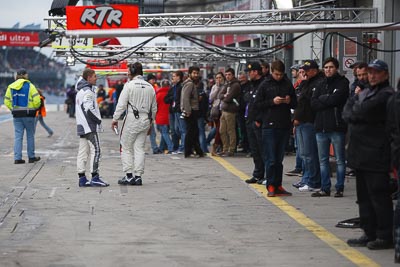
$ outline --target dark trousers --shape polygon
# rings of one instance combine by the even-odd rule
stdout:
[[[247,135],[249,144],[249,148],[252,156],[254,165],[253,176],[259,179],[264,179],[264,171],[265,173],[264,161],[262,157],[262,132],[261,128],[257,128],[255,125],[254,121],[247,121],[246,124]]]
[[[239,112],[236,116],[237,126],[238,124],[237,131],[238,131],[237,136],[241,137],[237,139],[237,143],[240,143],[242,147],[244,153],[247,153],[249,150],[249,144],[247,131],[246,122],[244,115],[245,114],[243,114]]]
[[[191,155],[193,151],[193,150],[197,153],[195,154],[202,156],[203,152],[200,146],[199,141],[199,135],[198,122],[199,111],[192,111],[191,115],[189,117],[185,117],[186,126],[187,130],[185,139],[184,152],[185,157],[187,157]]]
[[[276,188],[282,185],[283,167],[283,162],[285,151],[285,147],[287,143],[289,137],[289,133],[290,129],[264,128],[262,130],[263,156],[265,168],[265,172],[267,180],[267,186],[271,185],[276,187]]]
[[[400,193],[400,180],[398,176],[398,187],[397,196],[398,196],[394,214],[394,235],[395,247],[395,251],[397,255],[400,255],[400,197],[399,199]],[[398,171],[400,170],[399,168]]]
[[[390,190],[388,173],[382,172],[373,172],[356,169],[356,183],[357,199],[359,207],[360,221],[360,226],[364,231],[367,236],[371,239],[378,238],[388,240],[393,238],[393,207]]]

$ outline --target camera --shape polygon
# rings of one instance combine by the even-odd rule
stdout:
[[[180,119],[185,119],[187,117],[187,113],[184,111],[183,111],[180,116]]]
[[[365,89],[366,85],[367,85],[366,82],[359,80],[356,84],[356,88],[358,86],[361,90]]]

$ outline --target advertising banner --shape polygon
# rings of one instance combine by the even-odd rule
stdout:
[[[139,8],[135,5],[110,5],[106,6],[66,6],[67,26],[67,30],[90,30],[115,29],[134,28],[138,28],[139,22]]]
[[[12,46],[31,47],[38,46],[39,42],[39,33],[37,32],[18,32],[0,31],[0,46]]]

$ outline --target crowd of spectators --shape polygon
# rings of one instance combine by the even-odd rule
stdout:
[[[29,70],[31,80],[35,85],[43,90],[46,94],[58,96],[64,96],[67,89],[63,88],[66,66],[62,63],[60,63],[33,49],[24,47],[12,48],[8,47],[4,49],[0,49],[0,73],[4,73],[0,78],[0,95],[3,95],[6,88],[14,79],[14,74],[18,69],[23,68]]]

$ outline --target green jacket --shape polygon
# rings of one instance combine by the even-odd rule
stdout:
[[[6,92],[4,99],[4,103],[11,111],[20,109],[24,109],[35,110],[39,108],[41,104],[40,96],[36,88],[29,80],[23,79],[19,79],[9,85]],[[28,82],[28,85],[23,85]]]

